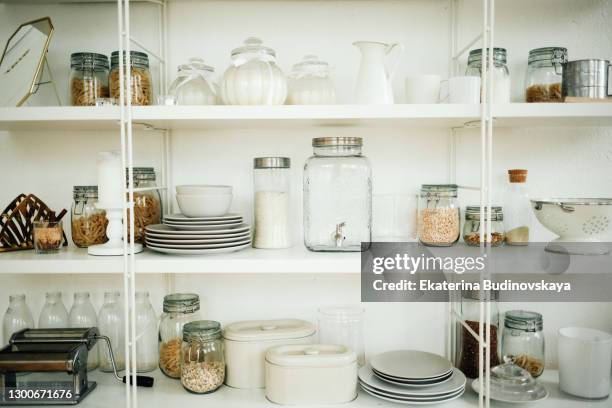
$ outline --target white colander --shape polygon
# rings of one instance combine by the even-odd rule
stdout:
[[[547,245],[547,250],[555,252],[568,252],[574,254],[600,254],[609,253],[607,245],[598,245],[610,237],[612,230],[612,199],[608,198],[547,198],[531,200],[534,213],[542,225],[560,237]]]

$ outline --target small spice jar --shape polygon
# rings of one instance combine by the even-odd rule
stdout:
[[[97,208],[98,196],[98,190],[97,186],[73,186],[73,201],[71,215],[71,223],[72,239],[75,245],[81,248],[85,248],[91,245],[103,244],[107,242],[106,229],[108,223],[105,210]]]
[[[525,98],[526,102],[563,102],[562,93],[562,82],[563,64],[567,63],[568,59],[568,53],[566,48],[560,47],[546,47],[531,50],[529,53],[526,77],[526,85]]]
[[[467,206],[465,214],[465,221],[463,231],[463,237],[466,244],[472,246],[476,246],[480,245],[480,230],[485,227],[484,223],[488,220],[487,211],[487,207],[484,207],[485,215],[485,221],[481,223],[480,216],[480,206]],[[491,232],[490,239],[487,240],[491,246],[496,247],[502,245],[505,239],[505,233],[503,221],[503,211],[501,206],[491,207]]]
[[[418,216],[418,232],[419,242],[428,246],[451,246],[458,241],[460,234],[460,212],[457,197],[459,188],[455,185],[433,185],[422,185],[420,194]]]
[[[148,55],[144,53],[136,51],[130,51],[131,64],[130,68],[131,78],[131,105],[139,106],[152,105],[152,83],[149,68],[149,62]],[[111,66],[109,78],[110,97],[119,100],[120,96],[119,54],[118,50],[111,53]],[[124,50],[123,61],[123,65],[126,66],[126,55]],[[124,79],[127,84],[127,77]]]
[[[161,371],[169,377],[174,378],[181,378],[180,364],[183,326],[192,321],[199,320],[200,300],[197,294],[178,293],[168,295],[164,297],[163,306],[163,312],[159,327],[159,340],[160,344],[159,359],[159,364]]]
[[[290,159],[285,157],[262,157],[254,159],[254,227],[253,248],[287,248],[291,246],[291,240],[290,193]]]
[[[46,221],[42,220],[33,222],[33,236],[35,252],[38,254],[46,254],[58,252],[61,246],[63,239],[62,221]]]
[[[545,357],[545,340],[543,332],[543,319],[541,314],[534,312],[519,310],[514,310],[505,313],[504,322],[504,330],[502,336],[502,345],[501,352],[504,359],[509,358],[517,365],[528,371],[534,377],[538,377],[543,373]]]
[[[187,391],[198,394],[205,394],[214,392],[223,384],[225,377],[225,369],[224,350],[220,323],[215,321],[204,320],[190,322],[183,327],[183,339],[180,364],[181,368],[181,383]]]
[[[460,327],[461,334],[456,336],[457,345],[456,349],[459,353],[458,357],[458,361],[455,365],[469,378],[477,378],[479,375],[479,342],[462,324]],[[479,334],[480,310],[481,294],[479,290],[464,290],[461,296],[461,314],[465,320],[466,325],[476,334]],[[490,344],[491,349],[489,362],[491,367],[499,365],[500,361],[498,353],[499,328],[499,316],[498,311],[499,291],[492,291],[487,293],[483,293],[483,301],[488,296],[491,309]],[[486,330],[483,329],[483,336],[486,341]]]
[[[511,99],[511,81],[509,71],[507,64],[507,52],[505,48],[496,48],[493,49],[493,70],[492,74],[493,80],[493,103],[510,103]],[[482,58],[482,49],[475,49],[470,51],[468,58],[468,63],[466,71],[466,76],[481,76],[483,63]]]
[[[87,52],[71,53],[70,63],[71,62],[70,86],[71,106],[95,106],[97,98],[107,98],[109,95],[108,78],[109,74],[109,64],[107,55]]]
[[[328,63],[320,60],[316,55],[307,55],[297,64],[293,65],[291,74],[289,75],[287,104],[298,105],[310,105],[335,104],[335,89],[334,84],[331,78],[331,69]]]
[[[145,233],[145,228],[149,225],[161,223],[162,208],[160,192],[157,188],[155,170],[151,167],[134,167],[133,172],[134,188],[145,189],[150,189],[145,191],[134,192],[134,210],[135,218],[134,222],[135,228],[135,242],[144,243]],[[126,176],[128,173],[128,169],[126,169]]]

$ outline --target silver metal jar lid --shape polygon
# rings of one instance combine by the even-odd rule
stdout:
[[[543,318],[540,313],[521,310],[513,310],[505,313],[504,324],[506,328],[521,330],[528,332],[543,331]]]
[[[466,220],[480,220],[480,206],[467,206],[465,213]],[[492,217],[492,221],[503,221],[503,208],[500,206],[492,206],[491,209]],[[485,206],[484,208],[485,220],[488,219],[488,208]]]
[[[75,199],[78,198],[97,198],[98,196],[98,188],[97,184],[92,186],[73,186],[73,196]]]
[[[505,65],[507,62],[507,50],[504,48],[495,47],[493,50],[493,63],[500,65]],[[482,49],[474,49],[470,51],[468,58],[468,66],[473,64],[477,66],[481,66],[482,60]]]
[[[183,326],[183,339],[185,342],[194,341],[198,341],[203,342],[215,340],[221,338],[221,327],[220,322],[208,320],[202,320],[198,321],[195,321],[188,323]]]
[[[200,309],[200,302],[199,295],[190,293],[177,293],[164,296],[163,307],[163,311],[167,313],[194,313]]]
[[[421,187],[421,195],[424,197],[430,197],[434,198],[441,197],[457,197],[458,191],[458,186],[455,184],[423,184]]]
[[[290,158],[284,157],[259,157],[254,159],[254,169],[280,168],[290,168],[291,163]]]
[[[363,139],[360,137],[320,137],[318,138],[313,138],[312,143],[312,147],[330,147],[334,146],[353,147],[361,147],[363,144]]]
[[[528,63],[532,63],[538,61],[548,61],[554,64],[562,64],[568,62],[568,52],[567,48],[563,47],[544,47],[540,48],[529,50],[528,59]]]
[[[134,180],[140,181],[144,181],[146,180],[151,181],[155,181],[156,179],[155,169],[152,167],[133,167],[133,176]],[[129,175],[129,170],[130,169],[126,168],[126,182]]]
[[[480,300],[481,298],[481,291],[479,290],[463,290],[462,293],[462,298],[466,299],[475,300]],[[495,301],[499,300],[499,291],[497,290],[492,290],[494,291],[489,291],[491,301]],[[483,301],[484,301],[486,297],[487,291],[483,291],[482,295],[483,297]]]

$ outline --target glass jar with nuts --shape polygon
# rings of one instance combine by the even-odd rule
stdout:
[[[539,313],[521,310],[513,310],[505,313],[501,352],[504,359],[509,358],[517,365],[528,371],[534,377],[538,377],[543,373],[545,357],[545,343],[543,331],[543,316]]]
[[[421,243],[428,246],[451,246],[457,242],[460,236],[460,213],[457,198],[457,193],[458,187],[455,185],[422,185],[420,195],[418,215],[418,236]]]
[[[480,236],[481,228],[484,228],[484,222],[481,222],[480,206],[467,206],[465,214],[465,221],[463,231],[463,237],[466,244],[470,246],[476,246],[480,245]],[[494,247],[502,245],[505,240],[505,233],[503,221],[503,212],[502,207],[494,206],[491,209],[491,233],[488,239],[486,239],[490,246]],[[484,207],[485,215],[484,219],[486,223],[488,219],[487,212],[487,207]]]
[[[180,362],[181,372],[181,383],[187,391],[198,394],[207,394],[215,391],[223,384],[225,377],[225,369],[224,350],[220,322],[203,320],[188,323],[183,328],[183,339]]]

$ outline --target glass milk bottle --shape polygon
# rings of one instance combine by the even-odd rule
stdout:
[[[159,320],[149,298],[149,292],[136,292],[136,310],[137,356],[137,372],[141,373],[155,370],[158,365],[158,326]]]
[[[508,170],[509,178],[509,183],[504,194],[506,241],[506,245],[527,245],[529,241],[529,237],[532,211],[528,193],[527,183],[526,183],[528,171],[523,169],[512,169]]]
[[[62,301],[62,294],[58,291],[46,293],[46,302],[39,317],[38,328],[66,328],[69,326],[68,319],[68,312]]]
[[[3,319],[3,345],[8,344],[11,337],[14,333],[27,328],[35,328],[33,318],[30,310],[26,302],[26,298],[25,294],[15,294],[9,296],[9,305]]]
[[[74,294],[74,301],[69,314],[69,326],[72,328],[83,328],[98,327],[98,322],[96,312],[92,303],[91,302],[89,292],[78,292]],[[99,363],[98,352],[99,345],[97,344],[89,351],[87,365],[87,370],[90,371],[96,369]]]
[[[105,297],[104,304],[100,310],[98,318],[98,325],[101,335],[109,337],[114,355],[116,365],[118,370],[125,370],[125,339],[124,312],[119,292],[106,292]],[[99,365],[100,371],[107,372],[112,372],[113,368],[110,355],[107,347],[99,347]]]
[[[290,159],[285,157],[262,157],[254,159],[254,227],[253,248],[286,248],[291,246],[290,211]]]

